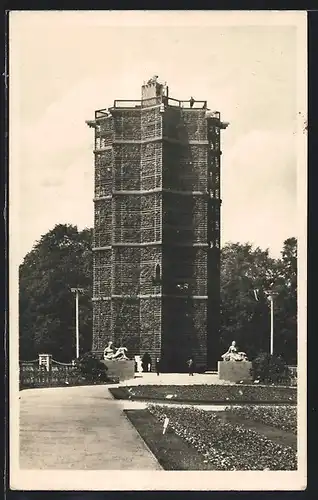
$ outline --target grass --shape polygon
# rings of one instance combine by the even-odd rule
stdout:
[[[183,439],[174,432],[169,426],[165,434],[163,436],[163,424],[153,415],[146,409],[144,410],[125,410],[124,412],[141,436],[164,470],[176,471],[180,470],[213,470],[213,468],[196,449],[191,446]]]

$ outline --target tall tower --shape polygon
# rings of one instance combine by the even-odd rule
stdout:
[[[143,85],[139,101],[115,101],[112,108],[95,111],[95,119],[87,122],[95,131],[95,158],[93,316],[93,351],[100,356],[108,340],[127,346],[130,356],[147,352],[154,358],[160,356],[165,370],[176,371],[184,369],[187,358],[192,355],[198,366],[214,368],[219,357],[220,261],[220,130],[227,127],[220,119],[220,113],[208,111],[206,101],[180,101],[169,97],[167,86],[159,83],[156,76]]]

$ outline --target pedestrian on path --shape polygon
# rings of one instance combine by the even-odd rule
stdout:
[[[142,357],[142,368],[143,372],[147,372],[151,371],[151,358],[149,353],[147,351]]]
[[[191,358],[187,361],[189,373],[189,376],[193,376],[194,372],[194,362],[192,357],[189,357]]]
[[[161,375],[160,374],[160,365],[161,361],[159,357],[156,358],[156,362],[155,364],[157,376]]]

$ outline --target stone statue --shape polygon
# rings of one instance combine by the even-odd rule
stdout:
[[[112,348],[113,342],[111,341],[109,341],[108,344],[104,350],[104,359],[112,359],[113,355],[114,355],[114,351],[113,346]]]
[[[126,356],[127,348],[125,347],[121,347],[117,348],[113,347],[113,342],[109,340],[108,344],[104,350],[104,360],[120,360],[124,359],[126,360],[129,358]]]
[[[232,343],[229,348],[227,352],[221,356],[224,362],[225,361],[248,361],[247,356],[245,352],[238,352],[235,341],[232,341]]]
[[[158,78],[159,78],[158,75],[154,75],[153,77],[149,79],[147,83],[149,84],[153,84],[157,82]]]

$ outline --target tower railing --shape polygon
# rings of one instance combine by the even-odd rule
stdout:
[[[163,102],[164,98],[165,97],[159,96],[156,96],[145,99],[139,100],[123,100],[119,99],[114,101],[114,108],[138,108],[149,107],[149,105],[159,105]]]
[[[97,110],[95,112],[95,119],[100,118],[104,118],[108,116],[109,116],[109,112],[107,108],[103,109]]]
[[[195,100],[192,105],[191,107],[190,102],[191,101],[184,100],[182,101],[180,101],[180,107],[184,108],[185,109],[207,109],[207,101]]]
[[[147,108],[151,105],[157,106],[155,105],[165,104],[170,107],[174,107],[186,109],[207,109],[207,100],[196,100],[191,104],[191,100],[180,100],[169,97],[163,96],[158,96],[140,100],[128,100],[118,99],[114,101],[113,109],[123,108],[121,109]],[[109,114],[109,109],[106,108],[95,111],[95,118],[106,118]]]
[[[115,99],[113,108],[140,108],[141,106],[141,100],[116,100]]]

